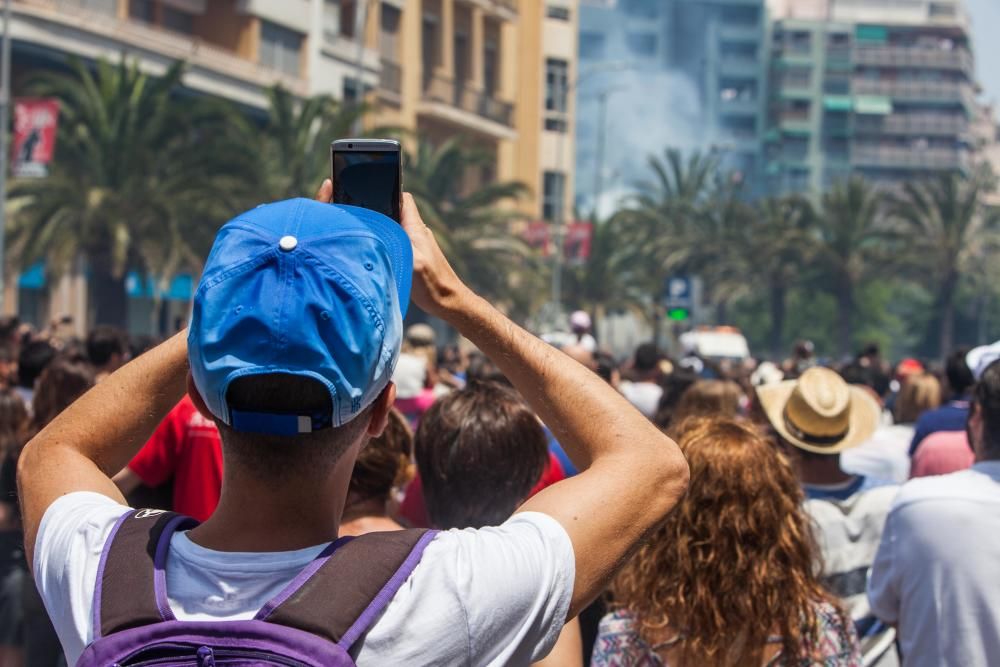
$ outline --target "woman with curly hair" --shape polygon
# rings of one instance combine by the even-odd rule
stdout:
[[[781,665],[860,665],[860,654],[852,623],[818,581],[817,549],[812,540],[807,519],[800,507],[803,496],[788,460],[750,424],[727,419],[697,419],[681,425],[678,442],[690,465],[691,479],[687,496],[635,555],[611,586],[615,611],[602,620],[593,655],[593,667],[668,665],[674,667]]]

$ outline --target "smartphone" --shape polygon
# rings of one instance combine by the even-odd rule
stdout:
[[[401,149],[399,141],[384,139],[361,139],[338,139],[331,144],[332,179],[333,183],[333,203],[359,206],[382,213],[399,223],[401,219],[402,176]]]

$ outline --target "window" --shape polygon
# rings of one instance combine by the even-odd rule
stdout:
[[[113,16],[117,14],[117,8],[118,4],[117,0],[74,0],[73,4],[88,10]]]
[[[850,94],[851,82],[849,73],[839,73],[828,72],[824,80],[824,92],[828,94],[841,95],[845,95]]]
[[[498,22],[488,19],[485,23],[483,52],[484,80],[484,91],[488,97],[495,97],[500,84],[500,27]]]
[[[194,15],[165,5],[162,9],[162,17],[163,27],[172,31],[189,35],[194,34]]]
[[[760,10],[756,7],[726,6],[721,8],[721,16],[723,23],[736,26],[756,26],[760,18]]]
[[[626,35],[626,43],[631,53],[635,55],[649,57],[656,55],[657,45],[657,35],[648,33],[630,33]]]
[[[627,15],[638,18],[656,18],[658,15],[660,0],[622,0],[621,7]]]
[[[471,43],[472,19],[470,9],[463,5],[456,4],[454,8],[454,15],[453,22],[454,26],[453,41],[454,79],[457,85],[461,86],[471,78],[470,64],[471,60]]]
[[[579,44],[579,52],[581,59],[599,59],[604,57],[606,46],[606,35],[602,33],[586,32],[580,33]]]
[[[337,30],[342,37],[353,38],[355,33],[356,7],[354,0],[339,0],[335,3],[339,5],[338,12],[338,21]]]
[[[300,55],[303,38],[301,34],[267,21],[261,21],[261,38],[259,60],[260,64],[273,68],[294,76],[299,76],[301,67]]]
[[[546,111],[562,113],[566,113],[567,109],[568,81],[568,64],[566,60],[548,58],[546,62],[546,86],[545,107]]]
[[[782,72],[781,81],[782,86],[786,88],[799,89],[808,88],[811,86],[812,68],[796,66],[787,68]]]
[[[565,174],[561,172],[549,171],[545,171],[543,177],[543,200],[542,217],[548,221],[562,221],[563,215],[565,195]]]
[[[152,0],[129,0],[129,17],[134,20],[150,24],[154,23],[155,19],[154,8]]]
[[[549,4],[546,9],[546,16],[551,19],[565,21],[569,21],[571,16],[570,9],[564,6]]]
[[[393,62],[398,62],[399,58],[398,48],[399,42],[399,30],[401,13],[399,9],[384,2],[381,7],[379,42],[379,50],[382,58]]]

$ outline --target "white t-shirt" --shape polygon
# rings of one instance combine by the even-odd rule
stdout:
[[[841,469],[850,473],[901,484],[909,478],[911,458],[908,451],[915,431],[913,424],[881,425],[870,439],[858,446],[846,450],[841,453]]]
[[[658,409],[663,390],[659,385],[653,382],[633,382],[625,381],[620,384],[619,389],[629,402],[648,418],[654,418]]]
[[[1000,461],[976,463],[971,469],[947,475],[914,479],[903,486],[891,509],[871,573],[868,590],[873,612],[888,623],[896,624],[905,666],[996,665],[1000,659]]]
[[[543,513],[518,513],[499,527],[441,532],[427,547],[420,562],[365,638],[356,659],[358,665],[447,664],[503,665],[529,663],[547,655],[557,639],[567,616],[575,575],[575,558],[569,536],[558,522]],[[60,498],[48,508],[40,525],[34,558],[35,579],[70,664],[74,664],[93,638],[92,607],[99,559],[105,542],[116,520],[128,509],[99,494],[79,491]],[[248,620],[271,598],[278,594],[326,545],[288,552],[260,553],[219,552],[200,547],[180,531],[171,540],[166,570],[167,591],[171,607],[178,620]]]

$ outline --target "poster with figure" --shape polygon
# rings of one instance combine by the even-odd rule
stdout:
[[[14,111],[14,133],[12,145],[12,172],[15,178],[41,178],[48,175],[48,166],[53,158],[58,118],[58,101],[51,98],[25,98],[15,100]]]

